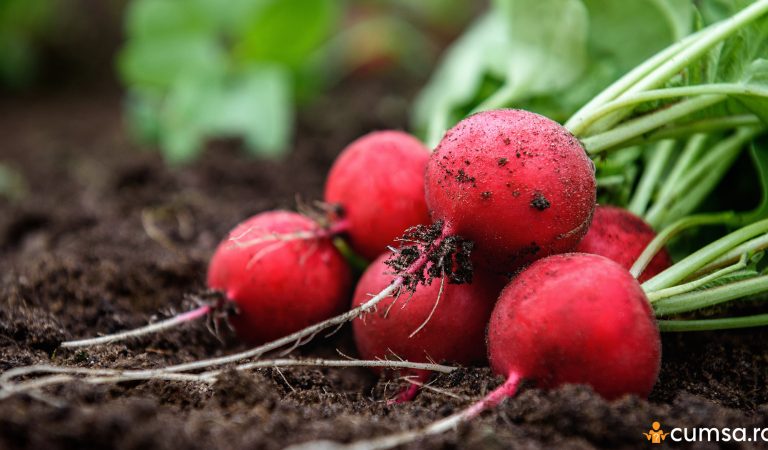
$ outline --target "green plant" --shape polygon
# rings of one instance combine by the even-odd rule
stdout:
[[[227,136],[242,137],[247,148],[256,155],[277,156],[285,149],[293,128],[293,105],[297,100],[310,96],[322,81],[322,75],[309,63],[335,28],[340,12],[340,3],[334,0],[230,0],[224,5],[216,0],[135,0],[129,4],[126,19],[127,41],[119,57],[119,70],[128,91],[127,109],[130,122],[139,136],[158,145],[169,162],[185,162],[195,157],[209,138]]]

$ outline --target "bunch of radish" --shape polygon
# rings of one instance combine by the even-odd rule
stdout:
[[[652,136],[668,123],[679,120],[689,142],[668,177],[692,188],[721,155],[733,156],[763,130],[752,123],[738,122],[732,134],[715,145],[710,157],[701,157],[707,139],[693,133],[697,127],[684,128],[695,114],[729,98],[672,87],[655,90],[744,25],[768,12],[768,0],[759,0],[725,23],[709,27],[659,53],[596,96],[563,126],[538,114],[512,108],[473,113],[446,132],[433,152],[404,131],[379,131],[363,136],[343,150],[328,174],[322,212],[311,217],[288,211],[261,212],[236,226],[216,249],[208,268],[208,286],[222,295],[224,305],[207,304],[179,316],[135,330],[97,338],[65,342],[62,347],[94,345],[150,333],[222,310],[241,340],[259,345],[243,353],[159,369],[166,375],[257,357],[271,350],[304,343],[322,331],[351,321],[359,355],[368,360],[397,359],[415,363],[452,362],[466,365],[486,362],[507,381],[477,403],[424,429],[367,442],[353,448],[387,448],[448,429],[515,394],[522,379],[546,389],[569,383],[584,383],[609,400],[626,395],[648,396],[655,384],[661,361],[659,332],[742,327],[768,324],[768,315],[706,320],[669,320],[671,315],[688,312],[768,291],[768,276],[754,269],[753,256],[768,246],[768,231],[767,206],[751,215],[703,214],[676,220],[657,234],[644,219],[657,226],[690,211],[719,179],[711,179],[686,200],[679,189],[661,189],[659,204],[646,208],[675,142],[662,144],[640,183],[630,209],[597,205],[597,183],[592,158]],[[673,264],[664,244],[685,228],[722,223],[738,229]],[[371,263],[353,289],[353,274],[340,242]],[[417,378],[394,401],[410,401],[429,375],[422,364],[408,373]],[[669,107],[658,101],[687,95],[694,97]],[[650,106],[643,116],[633,117],[634,107]],[[763,192],[768,206],[768,181]]]
[[[636,259],[625,251],[640,252],[654,235],[640,220],[614,209],[598,209],[596,225],[589,229],[595,212],[596,186],[593,164],[578,140],[562,126],[538,114],[513,109],[489,111],[470,116],[448,132],[432,154],[410,135],[393,131],[372,133],[354,142],[342,152],[329,173],[325,197],[327,214],[319,220],[286,211],[263,212],[239,224],[218,247],[209,265],[208,285],[237,307],[227,318],[242,340],[258,344],[284,337],[342,312],[348,305],[352,272],[332,240],[341,236],[362,256],[375,259],[357,284],[351,307],[361,312],[353,321],[354,335],[360,355],[367,359],[402,358],[413,362],[448,361],[464,364],[482,363],[487,354],[495,370],[514,379],[531,376],[548,385],[584,381],[608,397],[627,393],[648,394],[658,368],[658,339],[649,306],[639,285],[625,269],[601,257],[568,256],[565,260],[551,257],[578,249],[615,259],[625,266]],[[599,364],[618,367],[615,357],[600,361],[583,360],[584,352],[604,353],[610,342],[620,355],[646,346],[649,358],[621,358],[621,369],[611,373]],[[643,345],[634,339],[617,339],[604,323],[616,326],[637,323],[647,341]],[[591,315],[574,327],[567,326],[580,310]],[[588,374],[602,374],[615,382],[610,388]],[[399,395],[398,400],[408,400],[416,394],[416,384]],[[571,354],[575,366],[554,363]],[[642,377],[642,382],[630,378],[623,382],[619,373]],[[526,291],[531,285],[543,288],[551,284],[552,290]],[[426,379],[427,372],[415,371],[419,383]],[[668,257],[645,271],[659,270]],[[545,354],[560,355],[548,363]],[[584,327],[597,331],[584,334]]]

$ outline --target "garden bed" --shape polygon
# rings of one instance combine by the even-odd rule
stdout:
[[[61,340],[128,329],[194,306],[193,297],[203,292],[206,263],[219,239],[237,222],[253,213],[277,207],[295,208],[297,195],[306,202],[321,198],[323,178],[335,155],[350,141],[368,131],[386,127],[405,128],[409,99],[392,94],[413,89],[396,89],[387,80],[349,82],[302,113],[294,149],[284,162],[248,160],[235,142],[217,142],[199,161],[181,168],[167,168],[156,153],[143,152],[132,144],[122,122],[119,94],[107,92],[10,100],[0,105],[0,158],[25,176],[27,193],[19,202],[0,201],[0,370],[35,363],[55,363],[88,367],[149,368],[235,352],[244,348],[230,339],[223,343],[199,322],[157,336],[84,350],[55,350]],[[456,411],[503,381],[485,368],[467,368],[439,377],[410,404],[386,405],[404,382],[380,379],[364,369],[308,368],[229,373],[214,385],[161,381],[96,386],[74,383],[49,389],[36,396],[18,395],[0,401],[0,448],[276,448],[313,439],[351,440],[419,426]],[[413,444],[411,448],[592,448],[649,446],[643,435],[655,419],[665,427],[768,427],[768,329],[664,335],[662,373],[649,401],[629,397],[609,403],[585,387],[567,386],[547,393],[526,385],[520,395],[458,430]],[[338,358],[336,350],[355,355],[350,334],[347,329],[329,339],[318,338],[296,354]]]

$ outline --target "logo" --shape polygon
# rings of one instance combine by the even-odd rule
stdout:
[[[646,432],[642,433],[646,440],[653,444],[662,444],[665,440],[676,442],[758,442],[764,443],[768,442],[768,428],[759,428],[737,427],[733,428],[725,427],[696,427],[692,428],[684,427],[673,427],[669,432],[665,432],[662,428],[660,422],[654,421],[651,425],[651,429]]]
[[[661,427],[660,423],[658,421],[654,421],[648,433],[643,433],[647,440],[654,444],[661,444],[666,438],[670,433],[665,433]]]

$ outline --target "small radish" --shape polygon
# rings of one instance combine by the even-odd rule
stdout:
[[[657,236],[653,230],[643,219],[624,209],[612,206],[598,206],[595,211],[592,223],[586,235],[578,245],[575,251],[600,255],[609,258],[629,270],[648,244]],[[672,266],[672,261],[666,249],[662,249],[651,261],[639,278],[639,282],[643,282]]]
[[[360,355],[363,359],[383,359],[396,356],[412,362],[435,362],[450,361],[465,365],[481,362],[485,359],[484,333],[490,314],[501,287],[498,283],[476,272],[472,284],[453,284],[436,279],[427,284],[419,284],[413,292],[403,292],[397,297],[390,296],[384,299],[375,310],[353,321],[354,338]],[[391,270],[385,263],[391,254],[383,254],[371,264],[358,283],[353,300],[353,307],[358,307],[370,299],[369,294],[379,292],[392,282]],[[416,385],[400,394],[400,401],[410,400],[416,392]],[[411,371],[423,381],[429,374],[425,371]]]
[[[372,260],[385,251],[405,229],[416,225],[430,223],[424,196],[424,172],[430,153],[422,143],[407,133],[396,131],[380,131],[368,134],[351,143],[338,157],[328,174],[325,190],[325,203],[339,207],[341,220],[346,221],[346,233],[353,249],[363,257]]]
[[[514,271],[540,257],[573,250],[588,230],[595,204],[596,186],[593,164],[576,138],[560,124],[537,114],[520,110],[507,109],[482,112],[468,117],[448,131],[429,160],[426,173],[426,199],[433,221],[443,221],[451,232],[475,243],[476,260],[484,266],[500,271]]]
[[[551,256],[536,262],[514,279],[502,292],[490,320],[488,331],[488,348],[491,365],[495,372],[507,376],[508,380],[501,390],[502,396],[514,395],[519,379],[528,378],[535,380],[540,387],[549,388],[566,383],[587,384],[604,397],[613,399],[629,393],[647,397],[655,383],[660,367],[660,337],[650,305],[640,285],[625,268],[602,256],[578,253]]]
[[[239,224],[219,246],[210,262],[207,279],[209,288],[222,291],[227,299],[237,304],[238,314],[230,316],[230,321],[239,337],[250,342],[265,342],[284,336],[339,313],[344,309],[351,282],[351,273],[346,262],[328,237],[319,234],[317,224],[307,217],[289,211],[272,211],[259,214]]]

